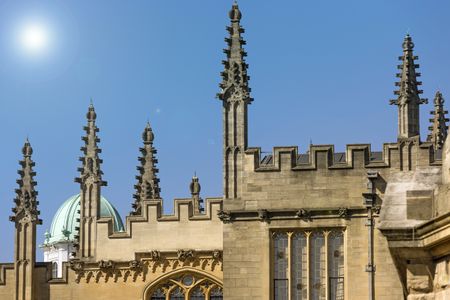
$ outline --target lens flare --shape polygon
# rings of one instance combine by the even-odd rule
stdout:
[[[35,54],[41,53],[47,48],[48,42],[48,33],[46,29],[43,25],[39,24],[29,24],[23,27],[21,34],[21,43],[24,48],[28,52]]]

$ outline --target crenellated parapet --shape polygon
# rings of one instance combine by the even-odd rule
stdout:
[[[114,219],[109,217],[97,219],[97,255],[103,259],[119,260],[130,259],[132,254],[136,252],[141,252],[149,248],[158,249],[177,249],[182,248],[205,249],[222,249],[222,221],[218,218],[218,213],[222,208],[222,198],[205,198],[205,212],[196,214],[194,200],[190,198],[174,199],[174,209],[173,214],[164,214],[162,199],[142,201],[142,215],[127,215],[125,223],[125,232],[114,232]],[[160,241],[165,241],[162,245]]]
[[[219,220],[217,213],[222,209],[222,198],[205,198],[205,208],[203,213],[196,213],[195,208],[195,201],[191,198],[174,199],[174,210],[173,214],[164,214],[163,203],[162,199],[152,200],[146,200],[142,202],[142,215],[131,215],[126,217],[126,230],[123,232],[117,232],[113,230],[114,226],[114,218],[108,217],[99,218],[97,222],[108,224],[108,237],[113,239],[116,238],[129,238],[133,236],[133,229],[136,223],[149,223],[153,224],[171,222],[177,223],[184,222],[209,221],[215,221]]]
[[[282,147],[274,147],[271,155],[262,156],[261,148],[254,147],[247,149],[246,154],[249,165],[253,165],[253,171],[258,172],[267,172],[284,170],[301,171],[311,171],[323,169],[336,170],[343,169],[386,168],[395,168],[401,170],[411,170],[418,166],[441,165],[440,152],[433,150],[431,142],[420,142],[417,140],[402,141],[395,143],[384,143],[382,151],[371,151],[371,144],[347,144],[345,152],[336,152],[333,145],[310,145],[308,153],[298,153],[298,146]],[[250,172],[251,168],[245,170]]]

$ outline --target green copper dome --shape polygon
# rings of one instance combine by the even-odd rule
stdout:
[[[77,194],[66,200],[60,207],[53,218],[50,231],[45,234],[46,239],[44,244],[52,244],[61,241],[73,241],[75,232],[76,232],[75,227],[80,225],[77,221],[80,217],[80,194]],[[119,214],[112,204],[105,198],[101,196],[100,215],[102,217],[112,217],[114,220],[114,231],[124,231],[123,223]]]

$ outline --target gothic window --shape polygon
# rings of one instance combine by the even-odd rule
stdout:
[[[223,293],[221,288],[217,287],[216,287],[212,289],[210,293],[210,300],[223,300]]]
[[[53,262],[52,265],[52,278],[58,278],[58,266],[57,262]]]
[[[331,299],[342,300],[344,299],[344,257],[343,240],[343,236],[342,232],[333,232],[329,234],[328,245],[328,269],[330,297]]]
[[[344,237],[342,229],[315,229],[313,230],[299,230],[291,232],[274,232],[272,244],[273,270],[273,290],[274,300],[344,300]]]
[[[177,275],[172,278],[170,278],[158,283],[155,287],[151,289],[148,300],[223,300],[222,286],[203,276],[196,274],[189,273],[181,275]]]
[[[286,233],[277,233],[274,238],[274,291],[275,299],[280,300],[288,300],[288,269],[287,265],[288,257],[287,259],[288,249],[288,237]]]
[[[300,300],[307,299],[307,276],[307,265],[308,261],[307,256],[307,239],[305,233],[301,232],[293,234],[292,241],[292,258],[291,262],[292,276],[291,288],[292,292],[292,298],[296,300]]]
[[[189,299],[194,300],[205,300],[205,296],[204,293],[200,287],[198,286],[192,291],[190,296]]]
[[[325,284],[325,240],[322,232],[314,232],[311,237],[310,262],[311,262],[310,269],[310,282],[311,298],[321,300],[325,299],[326,295]]]
[[[164,292],[161,288],[159,288],[155,291],[154,291],[150,299],[151,300],[166,300],[166,298]]]
[[[185,298],[183,292],[185,291],[179,287],[175,287],[170,293],[170,300],[184,300]]]

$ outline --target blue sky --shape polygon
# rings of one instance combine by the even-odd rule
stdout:
[[[91,97],[96,108],[100,130],[104,177],[108,184],[103,193],[119,210],[123,218],[130,211],[142,132],[148,119],[154,130],[165,211],[171,213],[173,197],[189,197],[189,182],[195,171],[199,177],[203,196],[221,196],[221,132],[221,103],[216,99],[226,36],[227,14],[232,2],[219,0],[109,1],[35,1],[1,0],[0,5],[0,128],[2,144],[0,156],[0,218],[1,234],[0,261],[12,261],[14,225],[7,220],[13,203],[20,151],[27,134],[34,148],[40,205],[44,222],[38,231],[38,243],[42,243],[44,230],[49,228],[52,216],[63,201],[79,191],[79,186],[73,182],[79,162],[82,129]],[[272,147],[298,145],[301,152],[305,152],[310,140],[315,144],[335,144],[337,151],[352,143],[372,143],[372,149],[381,150],[382,143],[395,141],[397,132],[396,107],[387,105],[393,94],[397,61],[405,33],[410,32],[416,45],[415,52],[420,58],[424,95],[431,99],[438,88],[445,97],[450,93],[450,73],[449,2],[412,0],[354,1],[242,0],[239,4],[243,13],[242,23],[246,30],[250,82],[255,100],[249,109],[249,146],[259,146],[270,152]],[[45,24],[51,32],[49,50],[41,56],[32,56],[19,49],[16,42],[21,26],[31,20]],[[422,138],[426,137],[430,104],[421,107]]]

